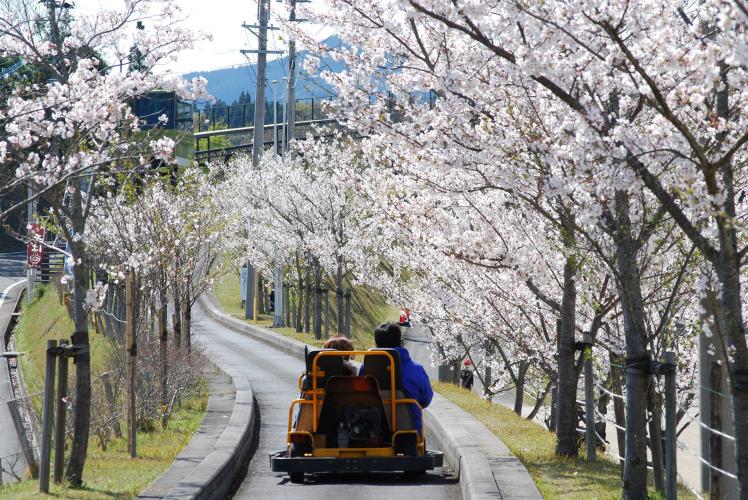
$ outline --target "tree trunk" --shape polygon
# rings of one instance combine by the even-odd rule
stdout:
[[[723,341],[727,348],[727,352],[732,404],[735,439],[738,492],[740,499],[748,499],[748,425],[743,424],[748,421],[748,347],[746,343],[745,325],[743,320],[740,275],[741,259],[738,249],[736,225],[732,222],[736,219],[734,176],[732,161],[726,161],[720,167],[722,191],[724,195],[724,214],[718,213],[716,217],[719,239],[719,251],[716,264],[717,272],[721,288],[720,301],[720,329],[725,333]],[[719,118],[730,119],[730,108],[729,103],[730,89],[727,74],[729,67],[725,64],[720,64],[721,85],[717,93],[717,114]],[[711,169],[705,169],[706,180],[710,193],[716,194],[719,190],[714,173]]]
[[[258,303],[257,310],[258,320],[259,318],[259,314],[266,314],[267,312],[266,308],[265,293],[265,287],[263,281],[262,275],[258,271],[258,276],[257,280],[258,284],[256,294],[257,292],[257,301]]]
[[[337,311],[336,329],[337,335],[342,335],[344,331],[345,305],[344,307],[343,269],[342,265],[339,261],[336,273],[336,313]]]
[[[322,269],[318,264],[315,264],[314,271],[314,290],[313,333],[316,340],[320,340],[322,337],[322,308],[321,291]]]
[[[182,306],[182,315],[183,313],[182,324],[184,343],[185,347],[188,353],[191,351],[191,312],[192,304],[191,299],[192,299],[189,288],[186,293],[186,297],[184,302]]]
[[[75,263],[73,270],[74,285],[73,296],[73,317],[75,328],[73,336],[73,344],[79,350],[74,359],[76,376],[75,393],[76,403],[73,421],[73,436],[71,450],[71,454],[66,473],[66,478],[70,484],[76,487],[82,485],[82,478],[88,447],[90,424],[91,396],[90,361],[88,322],[88,315],[84,308],[87,289],[87,258],[83,240],[77,241],[73,238],[70,242],[72,256]],[[79,180],[73,194],[72,205],[73,209],[72,218],[72,224],[75,234],[83,234],[84,228],[84,218],[82,210],[81,184]]]
[[[578,417],[577,406],[577,391],[578,379],[575,368],[576,282],[577,263],[574,255],[568,255],[564,267],[563,294],[560,315],[560,323],[558,345],[558,370],[556,420],[556,454],[564,456],[574,456],[578,455],[577,430]],[[573,215],[566,213],[562,217],[564,246],[568,252],[572,252],[575,245],[575,236]]]
[[[713,391],[710,395],[710,426],[715,429],[720,431],[722,430],[721,397],[718,393],[721,389],[722,385],[721,376],[721,368],[720,364],[716,362],[712,362],[710,367],[709,374],[710,386]],[[722,437],[712,432],[709,439],[709,462],[714,466],[723,470],[723,463]],[[709,492],[711,500],[718,500],[722,498],[722,474],[714,469],[710,469],[710,481]]]
[[[311,324],[312,302],[312,289],[311,272],[310,267],[307,267],[305,274],[305,296],[304,303],[305,301],[304,316],[304,332],[307,333],[311,332]]]
[[[160,369],[159,373],[160,383],[160,402],[162,414],[162,427],[165,428],[167,424],[167,417],[165,409],[167,408],[169,403],[168,394],[168,386],[167,382],[168,376],[168,311],[166,295],[162,289],[160,296],[160,307],[158,313],[159,351],[159,361]]]
[[[526,361],[521,361],[516,377],[515,397],[513,410],[516,414],[521,416],[522,412],[524,397],[524,390],[526,374],[530,364]]]
[[[295,301],[296,306],[295,325],[296,332],[303,332],[303,308],[304,286],[304,281],[301,267],[297,260],[297,287]]]
[[[630,208],[628,194],[618,190],[615,195],[615,219],[614,238],[616,245],[616,256],[618,275],[618,284],[623,314],[626,345],[627,365],[625,376],[627,392],[626,397],[626,449],[622,495],[624,499],[643,499],[648,497],[647,488],[646,395],[650,381],[649,366],[651,355],[646,349],[646,328],[644,320],[640,275],[637,261],[638,249],[633,238],[629,212]]]
[[[624,360],[622,356],[616,355],[611,352],[609,355],[611,366],[611,392],[618,395],[623,395],[622,384],[622,370],[619,366],[623,366]],[[615,421],[617,426],[623,428],[625,425],[625,415],[624,400],[619,397],[614,397],[613,400]],[[618,453],[621,457],[625,457],[625,432],[619,428],[616,429],[618,448]],[[625,461],[621,459],[620,463],[621,467],[621,475],[623,475],[623,468]]]
[[[177,289],[174,295],[174,310],[172,316],[173,327],[174,335],[174,343],[177,348],[181,348],[182,344],[181,340],[182,334],[182,329],[181,325],[182,317],[182,307],[180,295],[180,291]]]
[[[290,286],[287,285],[282,287],[283,291],[283,298],[285,318],[285,322],[287,327],[292,327],[291,321],[290,300]]]
[[[650,383],[647,396],[648,411],[650,415],[649,424],[649,434],[650,450],[652,458],[653,476],[654,480],[655,490],[664,497],[665,493],[664,460],[662,442],[661,414],[655,390],[655,383]]]

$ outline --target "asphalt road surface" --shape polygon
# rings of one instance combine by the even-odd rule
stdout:
[[[438,499],[451,499],[459,497],[459,486],[447,470],[440,469],[430,472],[416,481],[406,481],[400,473],[338,474],[324,474],[306,475],[306,484],[292,484],[286,474],[271,472],[268,455],[285,447],[289,402],[298,396],[298,378],[303,366],[300,360],[257,340],[226,328],[208,318],[197,306],[193,316],[196,321],[193,331],[195,337],[220,364],[225,364],[239,371],[248,378],[258,403],[260,422],[259,445],[250,462],[246,477],[239,487],[234,498],[271,499],[321,499],[344,498],[388,500],[421,498]]]
[[[24,454],[20,453],[23,448],[16,431],[16,427],[12,418],[8,402],[14,397],[9,374],[8,362],[4,357],[0,357],[0,482],[4,483],[13,482],[23,477],[27,465]],[[0,258],[0,339],[5,332],[6,327],[13,311],[17,297],[23,289],[23,282],[19,283],[25,271],[25,253],[1,253]],[[0,346],[0,353],[5,351],[4,338]]]

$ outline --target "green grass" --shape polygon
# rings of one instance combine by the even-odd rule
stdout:
[[[126,438],[112,439],[104,452],[98,445],[98,440],[92,435],[89,441],[88,454],[84,471],[84,486],[78,489],[52,485],[49,496],[38,493],[38,481],[30,479],[0,488],[0,498],[44,498],[49,497],[72,498],[133,498],[166,470],[170,467],[174,459],[189,441],[201,422],[208,399],[207,385],[203,383],[197,395],[183,399],[182,405],[173,411],[167,430],[137,431],[138,458],[130,460],[127,448]],[[28,354],[20,358],[22,372],[27,389],[30,395],[43,389],[46,339],[68,339],[73,330],[73,324],[54,291],[48,288],[42,288],[32,304],[23,304],[22,314],[16,331],[17,349]],[[94,334],[92,329],[90,338],[91,348],[92,377],[104,372],[106,355],[112,344],[102,336]],[[34,406],[40,411],[41,397],[34,397]]]
[[[472,415],[503,441],[512,452],[526,467],[544,498],[549,499],[616,499],[621,497],[622,482],[619,465],[606,456],[598,457],[597,462],[588,462],[583,455],[578,458],[566,458],[555,455],[555,435],[539,425],[519,416],[504,406],[490,403],[477,395],[452,384],[433,382],[434,389],[461,408]],[[682,487],[679,490],[679,498],[695,498],[688,490]],[[660,498],[653,489],[650,493],[650,498]]]
[[[353,292],[351,327],[351,338],[356,349],[368,349],[374,346],[373,336],[372,332],[377,324],[387,321],[396,321],[399,316],[399,310],[386,302],[381,294],[363,287],[354,287]],[[227,275],[220,281],[215,284],[214,291],[220,307],[228,314],[244,321],[244,312],[241,306],[239,275],[238,271]],[[323,345],[326,340],[316,340],[311,333],[300,333],[289,327],[273,328],[274,331],[288,337],[319,347]],[[272,316],[266,315],[260,315],[257,322],[258,326],[269,328],[272,324]],[[336,304],[332,293],[330,299],[330,309],[331,319],[336,317]],[[334,319],[331,322],[330,335],[335,336]]]
[[[22,303],[21,315],[16,331],[16,350],[27,354],[19,358],[24,381],[29,395],[43,391],[46,356],[46,346],[47,340],[66,340],[69,344],[71,335],[74,331],[74,325],[65,308],[60,303],[57,295],[51,287],[43,287],[37,290],[37,295],[31,304]],[[91,328],[90,335],[91,363],[92,378],[96,377],[105,371],[105,360],[112,344],[101,335],[97,335]],[[41,410],[41,398],[32,398],[37,411]],[[70,363],[70,371],[74,369]]]
[[[167,469],[198,428],[207,404],[207,387],[200,396],[186,400],[172,415],[167,430],[150,432],[137,432],[138,458],[130,460],[125,438],[115,439],[111,442],[105,452],[100,450],[93,439],[89,442],[89,451],[84,473],[84,484],[82,488],[76,489],[50,484],[50,495],[41,495],[38,490],[38,481],[29,479],[0,489],[0,498],[44,498],[48,497],[71,498],[133,498]]]

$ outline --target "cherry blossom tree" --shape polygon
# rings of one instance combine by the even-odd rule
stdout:
[[[413,192],[434,184],[457,195],[485,191],[487,186],[530,198],[539,195],[544,203],[561,198],[566,213],[561,242],[590,245],[614,275],[621,303],[626,353],[632,365],[645,366],[649,340],[643,274],[650,242],[665,218],[673,221],[721,276],[723,340],[730,351],[735,421],[744,419],[746,396],[742,381],[746,355],[740,294],[740,217],[734,196],[741,191],[736,168],[745,138],[738,110],[743,98],[740,34],[745,19],[731,3],[709,2],[678,8],[653,2],[576,3],[546,2],[529,6],[516,1],[492,6],[478,2],[420,2],[412,1],[380,1],[365,7],[346,1],[333,2],[334,8],[316,19],[340,28],[347,45],[331,52],[350,68],[340,75],[325,74],[339,89],[339,107],[349,126],[367,136],[368,150],[384,157],[392,170],[411,177]],[[624,497],[645,497],[645,389],[648,377],[641,371],[627,370],[627,437]],[[738,439],[738,459],[741,481],[748,481],[747,435]],[[568,318],[574,308],[574,289],[567,287],[562,298]],[[575,331],[568,320],[562,348],[567,351]],[[573,283],[579,270],[572,259],[564,273]],[[544,172],[528,170],[526,165],[543,164]],[[435,105],[422,98],[428,92],[437,96]],[[393,97],[382,95],[385,86]]]
[[[93,14],[65,14],[56,1],[24,1],[0,3],[0,51],[4,57],[20,60],[50,77],[45,83],[19,83],[7,99],[0,118],[4,132],[0,140],[0,166],[13,173],[4,177],[0,195],[27,184],[33,191],[33,198],[45,200],[49,204],[55,225],[70,245],[74,266],[73,291],[76,357],[76,402],[73,443],[66,477],[71,484],[80,486],[87,452],[90,415],[90,359],[85,301],[89,263],[85,241],[85,222],[90,210],[90,203],[97,195],[97,183],[117,175],[129,176],[133,171],[146,169],[153,158],[168,161],[173,159],[174,140],[138,131],[138,121],[128,105],[136,97],[154,89],[171,87],[183,95],[202,94],[205,82],[198,79],[191,84],[158,76],[152,71],[157,64],[169,60],[176,51],[191,47],[197,35],[179,26],[179,8],[176,2],[156,0],[130,0]],[[133,47],[140,52],[141,70],[124,72]],[[29,200],[24,200],[0,213],[1,219]]]

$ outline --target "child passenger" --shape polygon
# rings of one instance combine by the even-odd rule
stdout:
[[[342,351],[353,351],[355,350],[353,345],[349,339],[343,336],[337,336],[326,341],[323,347],[329,349],[334,349]],[[358,369],[350,360],[354,356],[345,356],[343,359],[343,365],[349,373],[349,375],[358,375]]]

